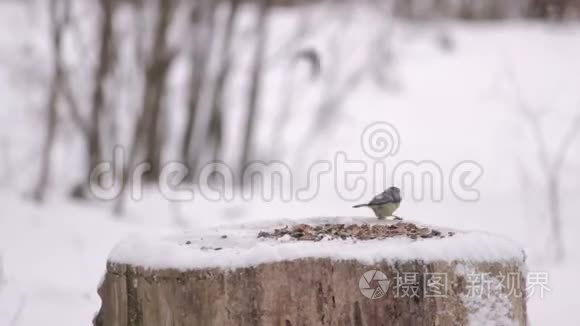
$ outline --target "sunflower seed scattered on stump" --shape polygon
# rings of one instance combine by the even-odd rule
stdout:
[[[272,232],[262,231],[258,232],[258,238],[262,238],[279,239],[286,236],[292,239],[304,241],[319,241],[323,239],[340,239],[344,240],[349,239],[365,240],[378,239],[383,239],[395,237],[406,237],[412,239],[416,239],[441,238],[453,236],[455,232],[445,232],[445,235],[440,231],[406,222],[399,222],[401,223],[387,225],[379,224],[372,225],[366,224],[331,224],[315,225],[301,224],[274,229]]]

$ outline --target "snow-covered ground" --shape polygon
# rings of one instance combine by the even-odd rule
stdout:
[[[545,297],[533,296],[527,305],[531,325],[575,325],[578,321],[580,285],[574,279],[580,272],[579,240],[576,233],[580,226],[576,194],[580,189],[577,171],[580,163],[580,145],[572,146],[563,169],[563,236],[567,254],[563,263],[554,263],[549,251],[546,195],[530,126],[518,111],[518,88],[522,99],[541,112],[543,133],[550,149],[555,149],[575,112],[580,112],[580,23],[558,24],[532,22],[474,23],[420,23],[396,22],[393,32],[393,58],[386,90],[369,81],[363,82],[347,99],[320,137],[305,143],[300,135],[312,110],[317,91],[324,90],[319,80],[306,89],[309,93],[296,98],[296,107],[287,121],[290,132],[284,137],[285,158],[299,182],[306,182],[305,168],[319,160],[334,162],[336,152],[345,152],[349,159],[373,163],[361,147],[361,133],[374,121],[386,121],[395,126],[400,137],[399,151],[386,161],[389,169],[404,161],[433,161],[440,167],[444,177],[442,201],[419,200],[407,193],[398,215],[425,223],[464,229],[486,230],[509,236],[527,249],[529,271],[549,272],[549,290]],[[103,273],[108,253],[121,238],[136,231],[191,229],[200,232],[205,228],[257,220],[319,216],[360,216],[362,211],[351,208],[353,202],[364,201],[375,193],[372,184],[364,190],[362,199],[344,200],[332,174],[323,176],[318,193],[310,201],[245,199],[238,197],[231,201],[207,201],[197,194],[192,202],[169,203],[151,189],[144,200],[130,203],[125,218],[115,219],[108,204],[88,204],[69,202],[62,194],[66,184],[55,181],[46,205],[37,206],[25,198],[38,171],[38,156],[41,139],[42,88],[47,79],[45,44],[40,41],[45,31],[35,10],[9,2],[0,5],[0,96],[0,233],[0,325],[89,325],[100,304],[96,289]],[[474,187],[480,192],[478,201],[462,201],[451,193],[450,176],[455,164],[467,160],[477,162],[484,172]],[[276,117],[268,105],[276,101],[282,88],[275,82],[284,70],[274,68],[269,76],[272,80],[261,121],[260,142],[263,147],[270,146],[269,136]],[[75,130],[64,130],[55,152],[56,169],[55,180],[69,180],[72,165],[70,136]],[[355,39],[377,26],[363,15],[353,23],[353,32],[340,37]],[[345,59],[358,58],[347,42],[342,47]],[[441,46],[441,33],[445,33],[453,44],[450,50]],[[282,14],[273,20],[285,25],[289,14]],[[318,35],[305,43],[316,44]],[[321,48],[323,64],[327,53]],[[374,180],[367,171],[365,180]]]

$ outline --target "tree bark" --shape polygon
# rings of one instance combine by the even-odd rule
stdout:
[[[145,175],[151,181],[157,178],[161,170],[162,161],[161,150],[163,138],[160,120],[161,108],[167,74],[174,55],[167,47],[167,32],[172,19],[175,4],[174,0],[158,0],[159,10],[152,40],[149,59],[146,63],[145,72],[145,85],[144,89],[141,114],[136,120],[128,157],[128,161],[124,168],[121,179],[121,192],[115,203],[113,210],[114,214],[118,216],[122,215],[124,211],[125,192],[132,176],[131,172],[144,150],[144,161],[152,165],[149,173]]]
[[[193,138],[198,116],[202,94],[202,90],[205,84],[208,70],[207,66],[209,62],[212,47],[210,46],[214,38],[215,14],[216,4],[211,0],[205,0],[200,2],[200,6],[194,8],[192,15],[192,31],[194,39],[194,47],[192,50],[191,66],[192,66],[189,89],[188,102],[188,109],[186,112],[186,125],[182,143],[181,155],[183,162],[188,164],[193,175],[197,170],[197,162],[199,159],[199,153],[194,154],[193,147],[195,143]]]
[[[58,117],[58,103],[59,95],[63,82],[64,68],[61,60],[62,54],[62,40],[70,3],[57,0],[52,0],[49,5],[50,12],[51,36],[53,56],[53,74],[48,96],[47,104],[46,129],[42,151],[41,160],[41,168],[38,182],[33,194],[33,199],[40,202],[43,201],[50,177],[51,163],[51,155],[56,136],[56,128]]]
[[[220,227],[219,234],[213,228],[190,233],[132,235],[121,241],[111,253],[104,280],[99,289],[103,304],[95,320],[96,325],[182,326],[207,325],[439,325],[526,325],[527,275],[524,251],[510,239],[485,233],[433,228],[411,222],[395,223],[362,217],[323,217],[289,222],[276,221]]]
[[[223,42],[220,50],[220,58],[218,72],[217,70],[213,94],[212,95],[210,115],[207,133],[208,147],[211,146],[211,156],[213,161],[220,160],[223,142],[223,120],[224,108],[227,102],[226,88],[227,82],[232,66],[232,42],[235,31],[235,23],[239,7],[239,0],[230,0],[230,9],[224,29]]]
[[[211,325],[455,325],[469,325],[470,314],[489,313],[487,303],[493,303],[498,311],[503,311],[497,324],[508,321],[518,325],[526,325],[525,279],[519,263],[495,262],[485,263],[404,261],[395,263],[382,262],[374,265],[366,265],[353,260],[334,261],[327,258],[309,258],[297,260],[263,264],[253,267],[238,268],[233,270],[213,269],[201,269],[186,271],[170,270],[154,270],[122,264],[109,264],[105,279],[99,291],[104,304],[95,320],[95,326],[132,325],[138,326]],[[504,288],[486,295],[482,306],[465,301],[470,289],[466,275],[461,272],[463,266],[467,266],[475,273],[483,273],[492,279],[498,280],[504,275],[519,275],[520,279],[514,291]],[[391,282],[384,296],[376,299],[365,298],[360,289],[360,279],[369,269],[383,272]],[[443,273],[448,276],[447,296],[427,296],[422,281],[427,273]],[[405,273],[417,275],[419,280],[417,296],[404,296],[402,290],[394,286],[396,278]],[[491,324],[495,316],[486,316]],[[369,286],[374,287],[378,286],[370,281]]]
[[[88,176],[93,168],[101,161],[101,125],[105,99],[105,84],[108,76],[112,70],[114,58],[113,53],[114,49],[113,36],[113,25],[115,5],[115,0],[99,0],[102,20],[100,27],[100,44],[97,69],[95,74],[94,87],[92,94],[92,104],[90,116],[90,128],[88,134],[87,144],[88,168]]]
[[[173,54],[169,52],[167,41],[167,33],[171,23],[175,4],[173,0],[158,0],[159,10],[154,32],[152,43],[151,54],[145,74],[145,85],[143,105],[144,107],[143,119],[144,129],[148,132],[144,135],[145,155],[145,161],[151,164],[151,171],[148,175],[150,180],[156,180],[160,173],[162,164],[162,147],[164,139],[164,130],[161,122],[162,102],[165,91],[165,82],[170,65],[173,58]]]
[[[46,129],[42,151],[41,162],[41,170],[37,185],[33,196],[34,200],[40,202],[44,200],[44,197],[49,180],[51,167],[51,155],[55,140],[57,119],[57,108],[58,94],[57,77],[55,76],[51,85],[50,88],[47,106]]]
[[[242,181],[244,168],[246,168],[253,156],[253,144],[256,124],[260,93],[262,85],[264,59],[266,50],[267,34],[266,25],[270,4],[270,0],[261,0],[259,3],[259,10],[257,26],[257,34],[256,47],[253,60],[251,75],[249,96],[248,103],[248,111],[246,117],[246,121],[245,130],[243,138],[242,155],[240,164],[240,181]]]

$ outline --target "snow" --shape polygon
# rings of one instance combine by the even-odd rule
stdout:
[[[438,261],[503,262],[523,262],[523,252],[520,246],[508,238],[484,232],[460,232],[451,237],[440,239],[426,239],[412,240],[408,238],[396,237],[383,240],[353,240],[299,241],[288,239],[259,239],[257,236],[260,231],[268,231],[287,225],[303,223],[313,225],[332,223],[359,224],[380,224],[375,218],[343,218],[319,218],[287,221],[287,223],[258,223],[209,229],[202,232],[183,231],[164,234],[134,234],[123,240],[115,247],[109,259],[111,262],[123,263],[155,269],[172,268],[183,270],[205,268],[219,268],[230,269],[258,265],[258,264],[305,258],[329,258],[335,260],[354,260],[370,265],[383,261],[423,260],[427,262]],[[446,232],[444,228],[428,226]]]
[[[476,293],[468,289],[466,293],[461,294],[460,297],[464,305],[468,310],[469,326],[515,326],[519,324],[511,317],[513,316],[512,303],[509,297],[506,293],[502,293],[502,289],[505,290],[505,286],[500,278],[489,274],[485,274],[485,280],[479,279],[471,284],[484,290]],[[461,263],[456,265],[455,270],[457,274],[466,277],[470,277],[467,275],[477,275],[475,268],[471,265]],[[485,286],[481,285],[484,280]],[[525,272],[524,268],[521,272]]]
[[[492,293],[481,296],[467,295],[462,295],[461,298],[465,306],[469,312],[469,326],[517,326],[518,324],[511,316],[514,312],[511,310],[512,304],[508,296],[497,293]],[[500,281],[495,278],[490,278],[490,281],[495,282],[490,286],[495,287]]]
[[[337,244],[258,241],[254,238],[255,231],[263,226],[286,222],[283,218],[303,218],[307,216],[350,216],[363,213],[338,195],[332,175],[325,175],[313,200],[265,201],[257,197],[248,200],[210,201],[197,194],[192,202],[170,203],[152,193],[139,202],[129,202],[127,215],[120,220],[112,216],[108,203],[73,203],[63,198],[73,171],[78,171],[81,149],[70,142],[77,136],[68,125],[55,149],[55,174],[47,203],[38,207],[25,198],[38,173],[38,155],[42,136],[42,111],[50,57],[46,55],[46,17],[34,6],[45,5],[45,1],[0,2],[0,98],[0,257],[0,325],[89,325],[101,302],[96,292],[112,248],[114,260],[127,261],[131,258],[143,265],[188,268],[199,266],[244,266],[283,258],[297,258],[304,254],[342,259],[365,247],[363,261],[398,257],[451,258],[460,254],[477,259],[520,258],[518,247],[503,235],[521,243],[528,256],[528,270],[549,272],[551,291],[543,298],[534,295],[528,302],[530,326],[577,324],[580,264],[578,204],[580,151],[577,145],[570,151],[562,173],[563,233],[567,255],[565,262],[553,263],[548,250],[544,183],[538,166],[536,145],[515,106],[513,79],[518,82],[523,98],[546,117],[543,127],[552,150],[568,125],[571,112],[578,111],[580,75],[580,25],[514,21],[487,23],[436,22],[419,24],[397,20],[393,36],[393,65],[390,69],[388,92],[370,82],[362,84],[333,116],[331,127],[304,145],[301,135],[324,87],[320,82],[310,82],[296,70],[296,83],[304,86],[295,100],[282,141],[274,143],[288,154],[284,156],[297,178],[306,181],[302,167],[318,160],[331,161],[337,151],[348,153],[350,159],[370,162],[360,148],[360,132],[373,121],[384,120],[396,126],[401,136],[400,150],[388,166],[404,160],[430,160],[438,163],[446,174],[460,160],[475,160],[485,168],[478,185],[480,200],[468,203],[455,198],[446,186],[442,202],[405,197],[397,214],[422,223],[449,226],[461,230],[478,230],[449,239],[411,243],[405,240],[388,240],[394,247],[407,249],[395,252],[374,242]],[[377,27],[375,19],[362,15],[351,24],[356,31],[342,36],[345,59],[360,60],[360,56],[349,56],[351,48],[368,38],[365,33]],[[276,83],[287,70],[272,66],[266,85],[275,95],[263,101],[272,108],[285,89]],[[275,110],[263,110],[259,144],[270,148]],[[304,43],[328,52],[320,43],[335,26],[336,18]],[[444,29],[455,43],[453,51],[442,51],[434,39]],[[292,11],[272,20],[283,35]],[[379,191],[368,186],[360,199],[368,200]],[[221,251],[200,251],[201,245],[224,245]],[[314,22],[324,21],[332,15],[329,11],[312,16]],[[230,119],[240,119],[240,107],[233,105]],[[379,179],[370,173],[362,175],[367,180]],[[152,246],[151,258],[142,246]],[[194,246],[180,245],[189,238]],[[210,257],[231,259],[223,262]],[[229,131],[237,125],[228,123]]]

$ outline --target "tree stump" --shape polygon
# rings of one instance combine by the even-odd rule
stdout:
[[[521,249],[508,239],[484,233],[451,231],[404,222],[398,224],[362,218],[334,218],[282,223],[278,225],[254,225],[179,234],[133,236],[121,242],[111,254],[104,280],[99,290],[103,302],[101,310],[95,319],[95,325],[163,326],[168,325],[520,325],[526,325],[525,268]]]

